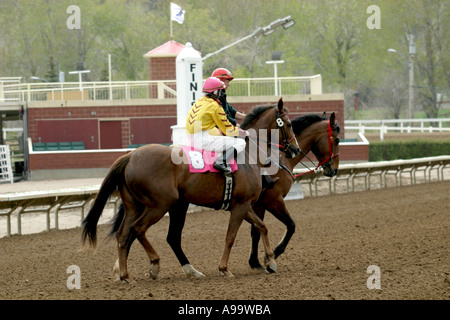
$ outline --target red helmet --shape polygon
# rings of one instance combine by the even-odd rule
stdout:
[[[225,87],[224,83],[222,81],[215,77],[210,77],[206,79],[203,85],[202,91],[205,92],[212,93],[217,90],[222,89],[226,88]]]
[[[234,78],[231,72],[228,70],[224,68],[219,68],[215,70],[214,70],[211,76],[214,77],[221,79],[222,81],[225,80],[233,80]]]

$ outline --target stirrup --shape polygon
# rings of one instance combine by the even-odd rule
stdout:
[[[213,164],[213,168],[222,172],[225,174],[231,174],[232,171],[231,168],[228,164],[222,163],[217,163],[217,162]]]
[[[269,189],[273,188],[275,184],[279,179],[279,177],[276,177],[272,179],[269,175],[263,175],[262,188],[265,189]]]

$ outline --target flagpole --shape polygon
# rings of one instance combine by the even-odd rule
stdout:
[[[172,3],[170,3],[170,12],[169,16],[170,22],[170,40],[174,39],[173,38],[172,20]]]

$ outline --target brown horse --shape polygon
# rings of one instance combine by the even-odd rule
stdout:
[[[169,211],[170,225],[167,240],[187,275],[204,276],[192,267],[181,248],[181,235],[189,203],[214,208],[220,207],[224,190],[224,176],[220,173],[190,173],[186,157],[181,148],[153,144],[139,148],[132,152],[120,157],[115,161],[102,184],[93,205],[83,223],[82,240],[84,244],[88,240],[95,247],[97,239],[97,224],[108,198],[117,190],[120,194],[122,206],[117,215],[111,233],[116,235],[118,248],[118,258],[114,270],[118,275],[118,279],[126,281],[129,277],[127,269],[127,257],[133,241],[137,238],[145,250],[150,260],[150,275],[155,279],[158,274],[160,266],[159,262],[160,258],[144,234],[149,227],[160,220]],[[229,255],[239,228],[244,219],[251,223],[261,233],[267,258],[266,268],[275,273],[276,265],[269,242],[267,228],[252,210],[252,204],[258,200],[261,192],[261,165],[256,161],[247,161],[252,164],[239,164],[239,170],[234,173],[235,185],[230,210],[231,211],[225,246],[218,270],[227,277],[233,277],[228,268]],[[282,133],[277,142],[286,146],[287,154],[293,157],[300,153],[287,112],[281,99],[276,106],[261,106],[254,109],[247,115],[246,120],[249,128],[257,129],[266,128],[268,141],[272,136],[272,130],[278,130]],[[245,154],[247,159],[251,158],[247,142]],[[291,143],[294,139],[295,145]]]
[[[284,198],[290,190],[293,183],[293,177],[292,172],[295,167],[311,150],[319,162],[317,166],[311,170],[323,169],[324,175],[331,177],[337,174],[339,163],[339,135],[340,129],[336,121],[334,112],[329,119],[312,114],[297,118],[292,120],[293,130],[302,151],[298,156],[289,159],[282,153],[280,153],[280,163],[284,164],[285,170],[278,171],[274,177],[280,178],[272,189],[263,190],[257,203],[253,204],[253,209],[260,219],[264,219],[265,210],[269,211],[278,219],[285,224],[287,229],[285,235],[274,250],[275,259],[283,253],[291,238],[295,231],[295,223],[291,217],[285,205]],[[249,262],[251,268],[262,268],[258,259],[258,245],[260,238],[256,230],[253,226],[251,230],[252,242],[252,247]]]

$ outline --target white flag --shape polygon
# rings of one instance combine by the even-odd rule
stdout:
[[[184,16],[185,12],[181,7],[174,3],[171,3],[171,20],[174,21],[179,22],[177,23],[182,24],[184,21]]]

